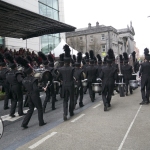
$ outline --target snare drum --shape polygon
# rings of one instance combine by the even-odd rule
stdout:
[[[100,93],[102,89],[101,86],[101,84],[99,83],[92,83],[92,90],[96,93]]]
[[[83,79],[85,80],[82,80],[82,85],[83,87],[87,87],[87,79]]]
[[[136,80],[131,80],[130,79],[129,84],[132,89],[134,89],[138,88],[138,81]]]

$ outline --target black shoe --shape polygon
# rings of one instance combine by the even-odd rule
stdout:
[[[4,111],[5,110],[9,109],[9,107],[4,107]]]
[[[86,94],[86,92],[83,93]]]
[[[82,107],[84,106],[83,103],[79,103],[79,106]]]
[[[130,94],[133,94],[133,91],[130,91]]]
[[[145,103],[145,101],[143,101],[139,104],[142,105],[146,104]]]
[[[23,114],[19,114],[19,116],[22,116],[27,114],[25,113],[21,113]]]
[[[128,96],[128,93],[126,93],[126,96]]]
[[[111,107],[111,104],[108,104],[108,107]]]
[[[94,102],[94,99],[91,95],[91,101]]]
[[[149,101],[146,101],[145,104],[149,104]]]
[[[14,114],[9,116],[13,118],[16,117]]]
[[[64,121],[67,121],[67,116],[64,115],[63,118]]]
[[[70,116],[74,116],[74,115],[73,111],[71,114],[70,112]]]
[[[23,125],[20,127],[24,127],[22,128],[26,129],[29,127],[27,125]]]
[[[107,111],[108,105],[107,103],[104,107],[104,111]]]
[[[43,124],[39,124],[39,126],[43,126],[47,124],[48,123],[41,123]]]
[[[52,110],[55,110],[57,108],[53,107]]]

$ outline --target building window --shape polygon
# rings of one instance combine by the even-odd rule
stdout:
[[[59,21],[59,4],[58,0],[41,0],[37,1],[39,2],[39,13],[42,15],[58,21]],[[60,34],[51,34],[47,35],[41,36],[41,48],[42,52],[44,52],[46,54],[53,50],[59,43],[60,41]]]
[[[94,41],[93,36],[90,36],[90,42],[93,42]]]
[[[106,52],[106,45],[102,45],[101,48],[102,48],[102,52]]]
[[[101,40],[105,40],[105,34],[102,34],[101,36]]]

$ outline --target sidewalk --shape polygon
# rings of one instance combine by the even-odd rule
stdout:
[[[149,143],[150,135],[150,105],[140,106],[141,98],[140,87],[134,91],[134,94],[123,98],[118,95],[113,96],[112,103],[112,108],[108,111],[104,113],[102,101],[97,101],[93,103],[93,106],[85,110],[81,113],[76,115],[67,121],[54,128],[48,132],[33,140],[18,149],[19,150],[35,149],[36,150],[96,150],[150,150],[150,141]]]

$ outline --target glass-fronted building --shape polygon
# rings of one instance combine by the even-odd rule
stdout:
[[[14,38],[7,37],[3,38],[0,37],[0,46],[3,45],[8,48],[13,50],[15,49],[17,50],[22,47],[26,49],[27,48],[34,51],[38,51],[37,52],[41,50],[45,53],[47,54],[48,53],[52,50],[59,44],[60,40],[60,38],[63,38],[65,41],[65,33],[61,33],[59,34],[55,34],[45,35],[40,37],[30,38],[26,40]],[[9,3],[20,7],[28,10],[42,15],[58,21],[63,22],[64,22],[64,0],[2,0]]]
[[[59,1],[57,0],[39,0],[39,13],[42,15],[58,21],[59,21]],[[60,34],[51,34],[49,35],[45,35],[41,37],[41,48],[42,52],[44,52],[46,54],[53,50],[59,43],[60,41]]]

